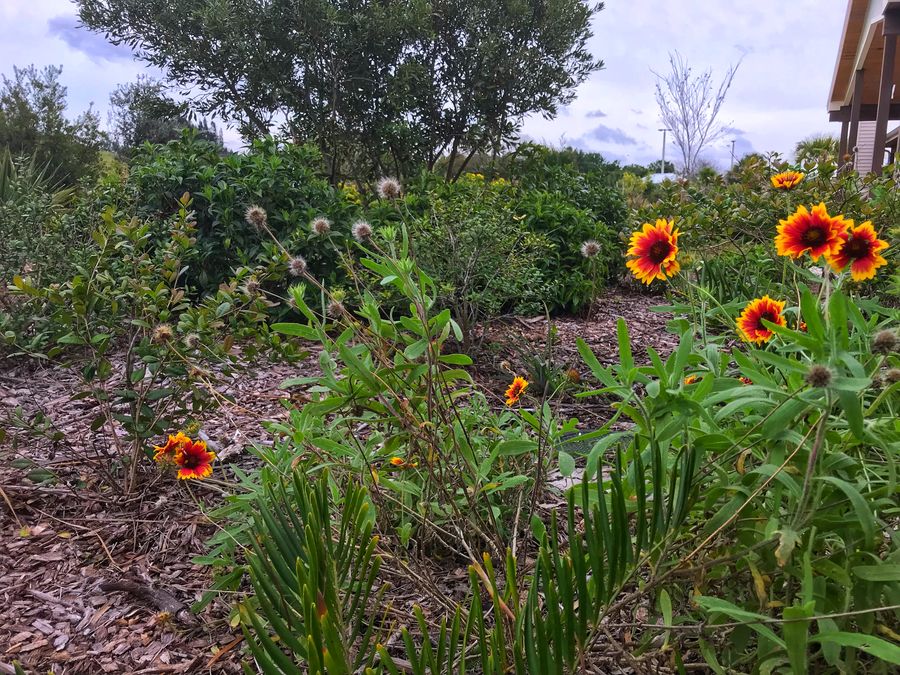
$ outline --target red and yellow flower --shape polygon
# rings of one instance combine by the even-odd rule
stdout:
[[[625,263],[638,280],[648,285],[655,279],[663,280],[676,274],[681,269],[677,260],[679,231],[674,228],[672,220],[658,219],[655,224],[643,223],[642,230],[632,233],[630,240],[627,255],[634,257]]]
[[[201,440],[193,441],[188,438],[175,455],[174,462],[178,468],[177,475],[178,479],[186,480],[191,479],[202,479],[212,474],[212,463],[216,457],[215,453],[207,449],[206,442]]]
[[[761,344],[771,339],[774,333],[761,322],[765,320],[780,326],[785,326],[786,322],[782,313],[785,306],[784,302],[771,299],[767,294],[760,298],[754,299],[747,305],[738,319],[737,324],[738,331],[746,341]]]
[[[400,457],[394,456],[389,459],[390,464],[398,468],[414,468],[418,467],[418,462],[408,462],[404,459]]]
[[[879,239],[870,221],[866,221],[856,227],[852,227],[842,236],[843,244],[837,252],[832,254],[826,254],[827,261],[835,271],[840,272],[849,266],[852,278],[855,282],[873,278],[877,268],[886,264],[886,260],[879,253],[888,247],[887,242]]]
[[[505,393],[507,406],[511,406],[518,402],[521,396],[527,388],[530,382],[519,376],[516,376],[513,381],[507,389]]]
[[[744,385],[752,385],[752,381],[750,378],[743,376],[739,376],[739,381]]]
[[[827,257],[838,253],[842,246],[848,227],[853,225],[853,221],[844,219],[842,215],[830,216],[823,202],[809,210],[803,205],[798,206],[797,210],[785,220],[779,220],[775,242],[778,255],[798,258],[808,252],[813,261],[817,261],[823,255]]]
[[[158,462],[163,463],[174,463],[176,455],[185,444],[190,442],[190,438],[182,432],[178,432],[177,434],[168,436],[166,443],[162,446],[154,446],[154,452],[153,459]]]
[[[686,376],[683,381],[684,386],[685,385],[690,385],[696,383],[698,380],[698,376],[694,374],[690,375]]]
[[[795,171],[785,171],[771,176],[771,180],[772,186],[778,189],[789,190],[799,184],[804,179],[805,174]]]

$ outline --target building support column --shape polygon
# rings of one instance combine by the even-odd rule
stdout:
[[[848,151],[853,157],[853,165],[858,171],[860,167],[856,166],[858,137],[865,70],[859,69],[855,71],[853,81],[853,90],[851,103],[849,133],[848,134]]]
[[[836,160],[837,165],[840,167],[845,164],[845,157],[848,151],[849,115],[845,115],[844,119],[841,122],[841,129],[840,133],[838,154]],[[842,108],[842,112],[849,113],[849,111],[846,107]]]
[[[885,11],[883,27],[884,38],[884,44],[875,131],[875,144],[872,162],[872,172],[880,174],[883,165],[886,145],[886,140],[892,94],[894,85],[894,67],[897,50],[897,38],[900,31],[900,10],[889,10]]]

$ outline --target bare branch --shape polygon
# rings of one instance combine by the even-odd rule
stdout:
[[[714,88],[711,68],[695,76],[689,65],[677,51],[669,54],[670,73],[663,75],[651,70],[657,79],[655,97],[660,109],[660,115],[664,125],[670,130],[682,155],[682,170],[688,176],[696,170],[699,156],[703,148],[722,136],[726,127],[717,121],[721,108],[741,61],[729,67],[718,87]]]

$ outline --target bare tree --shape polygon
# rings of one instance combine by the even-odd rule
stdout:
[[[685,175],[692,175],[698,167],[698,157],[703,148],[723,135],[725,127],[717,122],[717,118],[741,61],[730,67],[718,87],[714,89],[712,69],[696,74],[677,51],[669,54],[670,72],[665,75],[653,72],[657,79],[655,95],[663,123],[671,132],[682,154],[682,169]]]

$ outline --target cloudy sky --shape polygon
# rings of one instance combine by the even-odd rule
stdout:
[[[736,140],[736,153],[775,150],[789,155],[796,141],[814,133],[837,133],[837,126],[827,121],[826,102],[846,5],[845,0],[606,0],[606,8],[595,17],[592,50],[606,65],[579,88],[577,99],[554,120],[527,119],[524,129],[525,136],[554,145],[568,144],[602,153],[610,159],[643,163],[659,158],[661,147],[660,121],[653,94],[655,79],[652,72],[666,70],[668,52],[678,50],[695,69],[711,68],[719,76],[733,63],[744,57],[721,115],[730,132],[709,151],[707,158],[724,168],[729,164],[731,140]],[[108,96],[117,84],[130,81],[146,69],[124,48],[112,47],[102,37],[79,28],[73,4],[69,0],[0,0],[0,73],[11,75],[13,65],[61,65],[71,107],[76,113],[93,103],[105,121]],[[238,142],[235,132],[225,132],[230,145]],[[669,157],[676,151],[670,144]]]

